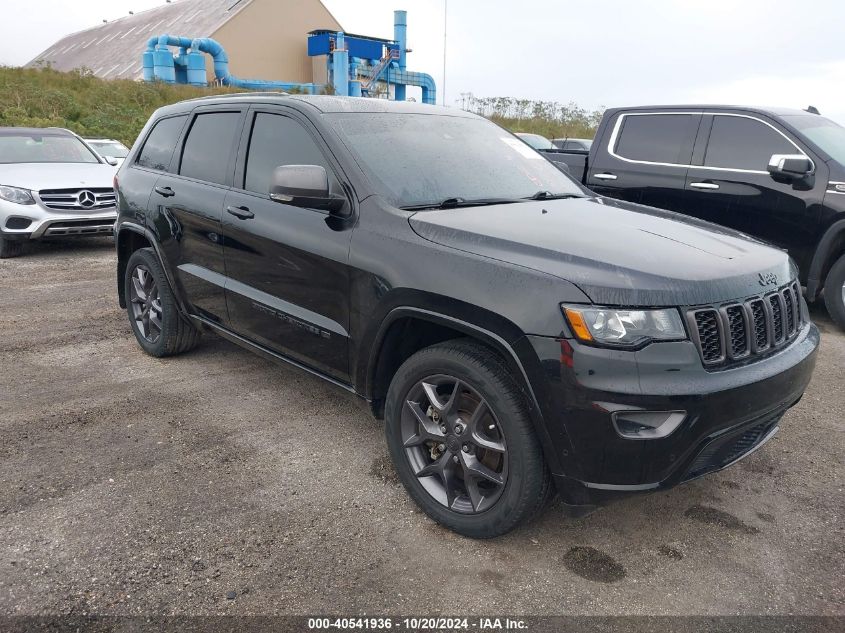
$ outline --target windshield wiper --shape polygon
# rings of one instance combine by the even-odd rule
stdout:
[[[551,200],[555,199],[578,198],[582,198],[587,197],[581,194],[563,193],[554,194],[545,190],[540,190],[534,194],[525,198],[527,200]]]
[[[480,206],[513,203],[521,202],[522,200],[506,198],[490,198],[468,199],[457,197],[451,197],[438,202],[402,206],[401,209],[406,210],[445,209]]]

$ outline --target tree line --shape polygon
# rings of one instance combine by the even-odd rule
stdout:
[[[589,111],[573,102],[566,104],[555,101],[534,100],[509,97],[476,97],[472,92],[460,94],[457,104],[460,108],[488,118],[514,132],[527,132],[540,134],[549,138],[573,137],[578,138],[592,138],[604,112],[604,108]]]

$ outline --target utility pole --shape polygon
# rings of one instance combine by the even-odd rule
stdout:
[[[447,28],[448,6],[448,0],[444,0],[444,25],[443,48],[443,75],[442,84],[443,102],[444,108],[447,104],[446,99],[446,65],[447,43]]]

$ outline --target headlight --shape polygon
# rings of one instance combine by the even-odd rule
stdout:
[[[34,204],[35,202],[29,190],[13,187],[0,185],[0,199],[23,205]]]
[[[623,347],[636,347],[651,341],[685,340],[687,335],[679,313],[676,309],[663,309],[649,310],[604,308],[577,306],[562,306],[565,315],[576,337],[581,341],[603,345]]]

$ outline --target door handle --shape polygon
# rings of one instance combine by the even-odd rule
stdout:
[[[692,182],[688,184],[692,188],[700,189],[705,190],[716,190],[720,188],[719,184],[708,182]]]
[[[164,197],[171,197],[175,195],[175,193],[171,187],[164,187],[156,186],[154,189],[155,192]]]
[[[249,208],[242,206],[239,207],[227,206],[227,212],[232,215],[240,219],[249,219],[254,218],[254,213],[249,210]]]
[[[593,178],[600,180],[616,180],[617,176],[615,174],[609,173],[601,173],[597,174],[594,174]]]

